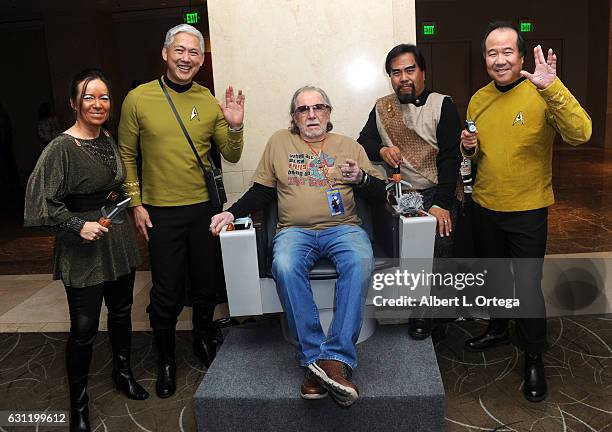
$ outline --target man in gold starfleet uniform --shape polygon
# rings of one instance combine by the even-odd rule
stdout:
[[[590,117],[556,75],[556,56],[550,48],[546,59],[540,46],[534,48],[535,70],[532,74],[522,70],[526,45],[519,32],[511,23],[492,23],[483,41],[483,52],[488,74],[494,80],[474,94],[468,106],[467,118],[475,121],[478,130],[475,134],[464,130],[461,135],[461,150],[466,157],[476,159],[478,168],[473,193],[474,208],[475,246],[480,256],[486,258],[512,258],[513,278],[506,264],[500,265],[492,261],[486,263],[502,269],[492,287],[512,293],[512,279],[521,307],[516,316],[514,341],[525,353],[525,379],[523,390],[526,399],[532,402],[542,401],[546,397],[547,391],[542,355],[548,348],[546,332],[545,304],[541,290],[542,262],[545,253],[547,234],[547,207],[554,203],[552,184],[552,145],[557,131],[568,144],[577,145],[590,140],[592,127]],[[490,309],[492,318],[484,334],[466,341],[465,350],[482,351],[510,342],[508,330],[508,315],[501,309]]]
[[[174,342],[177,317],[182,309],[186,274],[192,285],[194,352],[207,367],[212,362],[221,339],[219,330],[214,327],[212,319],[217,300],[215,281],[222,281],[219,247],[209,232],[209,221],[214,213],[200,166],[162,89],[164,85],[203,163],[210,168],[207,157],[213,140],[224,157],[231,162],[239,161],[243,146],[244,96],[240,90],[235,98],[231,85],[226,91],[226,104],[221,108],[208,89],[192,81],[204,62],[204,40],[201,33],[194,27],[184,24],[172,28],[167,32],[162,54],[167,66],[164,77],[139,86],[128,94],[123,104],[119,130],[119,146],[127,171],[125,190],[132,199],[133,215],[137,229],[149,243],[149,248],[153,283],[148,311],[158,351],[159,365],[156,390],[159,397],[170,397],[176,390],[175,375]],[[138,178],[136,163],[139,153],[142,159],[142,183]]]

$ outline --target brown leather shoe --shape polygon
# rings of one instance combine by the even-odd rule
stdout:
[[[312,400],[321,399],[326,397],[328,393],[326,389],[320,385],[318,381],[314,378],[312,372],[308,370],[306,373],[305,378],[301,387],[301,397],[305,399]]]
[[[320,384],[327,389],[334,400],[340,405],[344,407],[348,407],[358,399],[359,395],[358,389],[356,385],[350,381],[351,375],[351,370],[347,365],[339,361],[333,360],[320,360],[309,365],[309,369]]]

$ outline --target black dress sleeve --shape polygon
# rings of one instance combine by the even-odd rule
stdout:
[[[383,160],[379,152],[382,145],[382,141],[376,123],[376,106],[374,106],[369,115],[368,119],[357,140],[365,149],[368,157],[372,161],[383,161]]]
[[[435,195],[433,200],[433,204],[445,209],[450,209],[454,198],[460,166],[462,158],[459,147],[461,128],[461,124],[459,114],[456,106],[450,97],[446,97],[442,104],[440,120],[437,127],[436,133],[438,146],[439,150],[437,158],[438,184]]]
[[[41,155],[29,179],[26,190],[24,208],[24,226],[57,226],[77,215],[69,211],[63,201],[64,197],[69,193],[68,187],[69,155],[66,146],[62,144],[62,137],[58,137],[47,146]]]

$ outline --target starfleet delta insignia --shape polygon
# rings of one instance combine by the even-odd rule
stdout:
[[[522,111],[519,111],[514,120],[513,126],[514,126],[519,123],[523,125],[525,125],[525,123]]]
[[[198,121],[200,120],[196,107],[194,106],[192,109],[191,115],[190,117],[190,121],[197,117]]]

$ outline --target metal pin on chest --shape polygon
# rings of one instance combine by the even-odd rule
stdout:
[[[392,104],[389,102],[387,105],[386,109],[388,113],[388,117],[392,118],[395,117],[395,112],[394,112]]]

